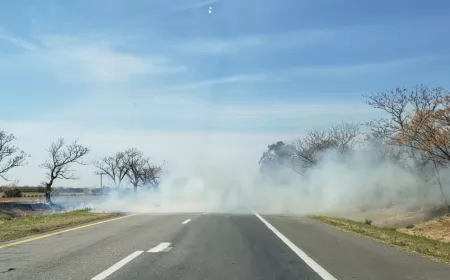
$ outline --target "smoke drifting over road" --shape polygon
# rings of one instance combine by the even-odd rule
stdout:
[[[376,151],[369,148],[361,148],[343,156],[332,150],[325,153],[314,167],[309,168],[301,175],[287,167],[278,168],[270,178],[263,178],[259,169],[257,158],[244,153],[214,158],[213,153],[190,159],[184,168],[169,166],[158,190],[147,190],[141,187],[136,194],[122,195],[112,193],[109,197],[90,206],[99,211],[150,212],[216,212],[239,213],[248,212],[248,206],[262,213],[285,214],[307,214],[334,213],[338,215],[360,211],[401,206],[405,209],[412,209],[430,204],[442,203],[442,196],[435,181],[431,180],[426,183],[413,173],[414,168],[403,166],[387,159],[381,160]],[[441,178],[445,193],[450,195],[448,172],[441,172]]]

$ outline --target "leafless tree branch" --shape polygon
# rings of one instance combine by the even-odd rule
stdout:
[[[45,183],[46,187],[46,191],[45,195],[47,202],[51,202],[50,196],[51,194],[51,188],[53,184],[55,179],[77,179],[74,173],[74,170],[70,168],[72,164],[76,163],[77,164],[85,165],[86,163],[82,162],[81,160],[90,150],[86,147],[80,144],[76,141],[69,143],[63,138],[59,138],[57,141],[52,143],[48,151],[50,158],[41,165],[39,166],[47,170],[47,180]]]
[[[0,131],[0,178],[3,178],[4,180],[8,180],[6,173],[12,169],[16,167],[22,166],[26,165],[26,158],[29,156],[25,152],[21,150],[17,147],[11,144],[15,139],[14,134],[9,134],[4,131]]]
[[[129,165],[127,164],[127,160],[124,152],[120,152],[112,156],[108,157],[104,157],[100,160],[94,162],[93,165],[101,172],[107,175],[114,183],[116,187],[119,187],[124,178],[126,177],[129,169]]]

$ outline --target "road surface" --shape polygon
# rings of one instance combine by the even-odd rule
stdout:
[[[0,244],[0,279],[91,279],[95,280],[108,279],[143,279],[185,279],[189,280],[210,279],[216,280],[227,279],[239,280],[268,279],[381,280],[440,280],[449,279],[450,266],[438,263],[371,240],[351,233],[347,233],[306,218],[275,216],[238,215],[197,213],[199,214],[142,214],[74,230],[6,247],[4,243]]]

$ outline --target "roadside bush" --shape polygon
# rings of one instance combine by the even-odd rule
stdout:
[[[4,186],[0,186],[0,192],[9,189],[19,187],[22,193],[45,193],[45,187],[43,186],[20,186],[14,183]]]
[[[36,188],[36,192],[41,193],[45,193],[45,187],[41,186],[37,187]]]
[[[18,197],[22,197],[22,193],[20,189],[16,187],[17,188],[8,188],[4,190],[4,195],[8,198]]]
[[[370,225],[372,224],[372,220],[368,218],[367,217],[364,221],[365,224]]]

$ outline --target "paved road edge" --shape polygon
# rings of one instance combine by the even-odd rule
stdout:
[[[338,280],[333,276],[304,252],[299,248],[279,231],[261,216],[257,213],[255,211],[251,210],[253,214],[271,230],[278,237],[301,259],[312,269],[324,280]]]

